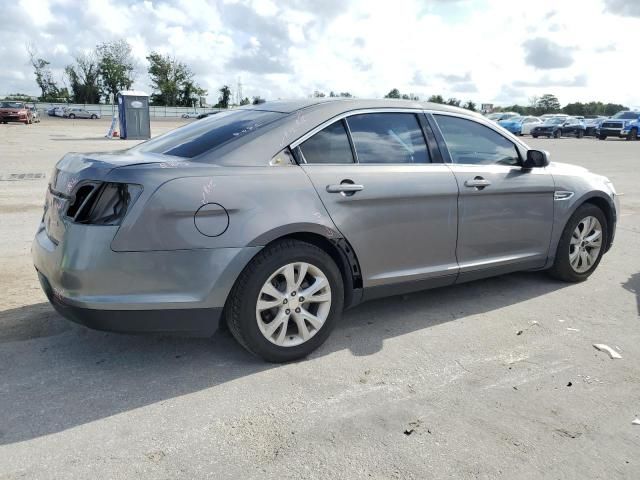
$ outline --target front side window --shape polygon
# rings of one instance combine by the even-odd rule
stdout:
[[[283,117],[287,114],[267,111],[239,109],[220,113],[194,122],[147,141],[131,149],[131,150],[169,155],[186,158],[192,158],[209,151],[237,138],[241,137]]]
[[[436,114],[434,116],[443,135],[452,158],[452,162],[456,164],[492,164],[516,166],[520,164],[520,158],[516,147],[512,142],[486,126],[467,119]]]
[[[355,115],[348,117],[348,123],[359,163],[385,163],[389,164],[408,163],[429,163],[430,161],[423,133],[416,115],[412,113],[373,113]]]
[[[343,121],[339,120],[321,130],[298,146],[307,164],[353,164],[353,156],[348,136]]]

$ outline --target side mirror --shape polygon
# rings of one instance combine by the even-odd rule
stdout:
[[[549,163],[549,156],[548,152],[540,150],[528,150],[525,162],[523,164],[523,169],[540,168],[546,167]]]

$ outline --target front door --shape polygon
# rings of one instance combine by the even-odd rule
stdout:
[[[521,155],[513,142],[493,129],[474,121],[454,116],[438,114],[434,117],[443,136],[450,159],[450,166],[456,177],[460,189],[457,257],[460,267],[460,281],[497,273],[544,266],[549,251],[554,209],[554,183],[551,175],[545,168],[521,169]]]
[[[454,283],[458,269],[455,254],[457,227],[457,202],[458,190],[455,178],[450,169],[443,163],[431,163],[431,157],[417,113],[368,113],[353,115],[329,125],[299,145],[298,154],[305,161],[302,166],[311,180],[334,223],[353,247],[360,262],[365,290],[365,298],[402,291],[416,290],[426,286]]]

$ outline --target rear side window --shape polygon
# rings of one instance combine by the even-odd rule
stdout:
[[[341,120],[326,127],[301,144],[299,147],[303,155],[305,162],[309,164],[349,164],[353,163],[353,157],[351,147],[343,121]]]
[[[350,116],[348,122],[359,163],[387,163],[391,164],[404,163],[428,163],[430,160],[422,130],[415,114],[409,113],[373,113]]]
[[[155,153],[187,158],[193,158],[220,146],[230,141],[252,132],[287,115],[277,112],[249,110],[236,110],[219,113],[194,122],[186,126],[177,129],[143,143],[131,150]]]
[[[520,164],[520,157],[514,144],[506,138],[489,128],[477,122],[460,118],[436,114],[434,116],[443,135],[453,162],[457,164],[494,164],[515,166]]]

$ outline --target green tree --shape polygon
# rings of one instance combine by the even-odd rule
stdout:
[[[446,103],[445,102],[442,96],[443,95],[432,95],[428,98],[428,102],[442,104]]]
[[[251,102],[248,97],[246,97],[240,101],[240,106],[249,105]]]
[[[398,89],[396,88],[395,88],[391,90],[383,97],[385,98],[401,99],[401,95]]]
[[[446,103],[448,105],[459,107],[461,103],[461,101],[460,100],[453,97],[447,100]]]
[[[551,94],[544,94],[538,100],[536,107],[539,114],[555,113],[559,111],[561,107],[560,103],[555,95]]]
[[[472,111],[476,112],[476,105],[473,101],[469,100],[463,106],[463,108]]]
[[[92,104],[99,103],[100,99],[99,72],[99,68],[97,60],[92,52],[87,54],[81,54],[75,57],[75,64],[69,65],[64,69],[70,83],[72,96],[73,101],[77,103],[87,103]]]
[[[222,108],[226,109],[230,107],[229,106],[231,95],[231,91],[229,87],[230,86],[224,85],[223,87],[219,89],[219,91],[221,95],[219,96],[218,103],[214,106],[217,108]]]
[[[49,69],[50,62],[42,58],[38,57],[36,52],[32,47],[28,46],[27,49],[34,72],[36,78],[36,82],[41,91],[41,96],[38,98],[42,101],[58,101],[61,96],[61,92],[53,78],[53,77],[50,67]]]
[[[100,73],[101,93],[107,101],[112,93],[114,96],[121,90],[126,90],[130,88],[134,80],[135,63],[131,53],[131,47],[126,40],[122,39],[114,41],[99,44],[96,48],[96,54]]]
[[[253,105],[256,105],[260,104],[265,103],[266,100],[262,98],[259,96],[254,96],[252,102]]]
[[[151,52],[147,58],[149,65],[148,71],[151,82],[151,86],[154,91],[151,96],[151,102],[155,105],[178,106],[191,106],[201,98],[207,94],[206,90],[197,85],[193,79],[194,75],[187,65],[168,55],[163,55],[156,52]]]
[[[325,93],[321,91],[316,90],[315,92],[314,90],[313,97],[316,98],[321,98],[325,97]]]

